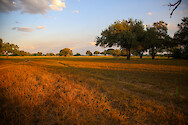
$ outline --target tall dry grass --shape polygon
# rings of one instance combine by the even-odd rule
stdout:
[[[0,95],[1,109],[0,107],[1,115],[1,124],[185,124],[185,118],[183,114],[175,110],[170,110],[164,106],[156,103],[153,101],[144,101],[136,97],[129,98],[125,101],[119,102],[121,100],[113,100],[109,98],[104,94],[99,93],[95,88],[89,89],[83,85],[79,84],[79,81],[75,81],[75,79],[67,78],[67,74],[62,73],[60,74],[52,72],[51,73],[49,69],[42,66],[35,66],[33,62],[31,65],[27,63],[18,64],[6,64],[6,67],[1,67],[0,70],[1,73],[0,78]]]

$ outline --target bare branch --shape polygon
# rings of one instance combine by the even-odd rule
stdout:
[[[175,6],[175,7],[170,14],[170,18],[171,17],[174,11],[175,11],[182,1],[183,0],[179,0],[174,4],[169,3],[168,7],[169,6],[170,7]]]

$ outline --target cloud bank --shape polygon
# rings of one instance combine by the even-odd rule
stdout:
[[[38,14],[46,14],[48,10],[61,11],[64,9],[62,8],[66,8],[65,2],[62,2],[65,0],[15,0],[17,1],[13,0],[0,0],[0,12],[9,12],[14,11],[21,10],[21,13]]]

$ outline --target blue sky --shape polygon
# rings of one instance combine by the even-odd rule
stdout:
[[[178,29],[176,24],[180,23],[182,18],[188,16],[188,0],[183,0],[179,7],[176,9],[171,19],[170,17],[170,13],[173,8],[169,11],[168,3],[175,3],[177,0],[131,0],[133,1],[125,0],[0,0],[0,38],[2,38],[4,42],[8,42],[16,44],[20,47],[20,50],[24,50],[32,53],[40,51],[41,52],[46,53],[50,52],[57,53],[64,48],[71,48],[74,54],[78,52],[84,55],[87,50],[91,50],[93,53],[95,50],[102,51],[105,49],[103,48],[94,46],[95,41],[96,37],[100,35],[101,31],[108,27],[111,24],[118,20],[127,19],[131,18],[136,19],[142,20],[144,24],[151,25],[155,22],[161,20],[168,23],[168,33],[172,36]]]

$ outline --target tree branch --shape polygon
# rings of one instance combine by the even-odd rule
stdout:
[[[169,3],[168,7],[169,5],[170,7],[175,6],[175,7],[170,14],[170,18],[171,17],[174,11],[175,11],[182,1],[183,0],[179,0],[174,4]]]

